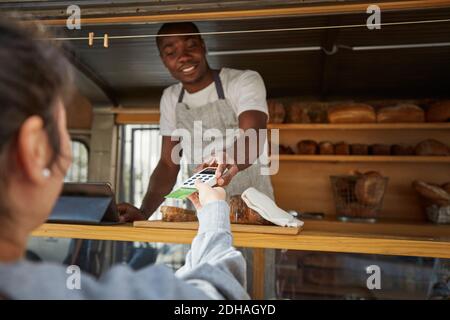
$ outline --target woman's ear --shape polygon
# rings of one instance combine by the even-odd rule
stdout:
[[[48,137],[46,132],[44,129],[44,124],[42,118],[38,116],[32,116],[27,118],[20,128],[17,141],[17,150],[18,162],[23,172],[24,178],[29,180],[34,183],[39,184],[43,184],[49,177],[51,173],[47,167],[51,157],[51,150]]]

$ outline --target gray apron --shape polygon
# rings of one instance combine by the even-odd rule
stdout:
[[[191,108],[182,102],[184,94],[184,88],[181,90],[176,107],[176,125],[177,129],[184,129],[189,133],[192,138],[194,135],[194,123],[201,120],[202,130],[213,129],[219,130],[224,138],[226,135],[226,129],[239,129],[238,118],[230,103],[225,97],[223,88],[218,71],[214,71],[214,80],[217,93],[219,100],[195,108]],[[237,173],[228,186],[225,187],[227,194],[227,200],[234,195],[241,195],[248,187],[254,187],[274,200],[273,189],[269,175],[261,175],[261,165],[258,160],[248,168]],[[265,249],[265,294],[266,298],[273,298],[275,295],[275,250],[269,249]],[[252,250],[248,248],[240,248],[247,262],[247,282],[250,288],[252,287],[253,261]],[[187,170],[190,177],[193,173],[194,169],[201,163],[195,163],[193,155],[183,150],[183,157],[187,157],[189,165]],[[187,142],[182,139],[180,145],[189,147],[191,151],[194,150],[194,141]],[[202,141],[202,148],[205,148],[212,142],[206,139]]]
[[[214,129],[219,131],[225,138],[227,129],[239,129],[238,118],[229,101],[225,98],[222,84],[220,79],[219,72],[214,71],[214,80],[219,100],[195,108],[191,108],[182,102],[184,94],[184,88],[181,90],[176,108],[176,125],[177,129],[184,129],[190,133],[191,137],[194,137],[194,122],[201,121],[202,130]],[[266,175],[261,175],[261,165],[258,160],[248,168],[237,173],[226,188],[228,198],[234,195],[241,195],[248,187],[253,187],[267,195],[272,199],[274,199],[270,176]],[[183,156],[187,158],[189,165],[189,176],[193,175],[193,170],[201,163],[195,163],[193,154],[183,151]],[[182,147],[189,147],[192,153],[194,149],[194,142],[192,138],[190,142],[184,142],[182,137]],[[201,145],[204,150],[212,142],[204,138]]]

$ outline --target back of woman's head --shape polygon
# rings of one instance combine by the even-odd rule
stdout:
[[[27,22],[20,23],[11,19],[1,19],[0,24],[0,153],[5,152],[4,148],[11,142],[24,120],[32,115],[39,115],[43,120],[56,155],[59,151],[59,141],[52,106],[57,98],[63,96],[70,77],[65,60],[59,49],[52,44],[46,38],[48,34],[37,25]]]
[[[7,181],[11,163],[10,155],[15,146],[16,140],[22,124],[31,116],[37,116],[41,118],[52,152],[51,164],[56,161],[61,150],[59,130],[55,115],[55,102],[64,99],[70,84],[70,73],[65,59],[60,49],[48,40],[49,34],[39,25],[29,22],[20,22],[10,17],[2,17],[0,13],[0,175],[0,181],[2,189]]]

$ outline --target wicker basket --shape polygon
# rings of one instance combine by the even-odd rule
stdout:
[[[358,200],[355,194],[355,187],[357,182],[360,177],[353,175],[343,175],[339,176],[331,176],[330,179],[333,190],[337,217],[341,220],[360,220],[374,222],[382,208],[383,200],[388,181],[388,177],[383,177],[383,182],[380,186],[383,195],[378,203],[371,205],[364,204],[359,201]]]

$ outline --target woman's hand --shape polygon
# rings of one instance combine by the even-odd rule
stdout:
[[[226,196],[226,193],[224,189],[220,187],[215,187],[213,188],[208,185],[197,180],[195,183],[195,186],[197,189],[199,191],[193,194],[188,197],[198,211],[205,205],[211,202],[225,200]]]

